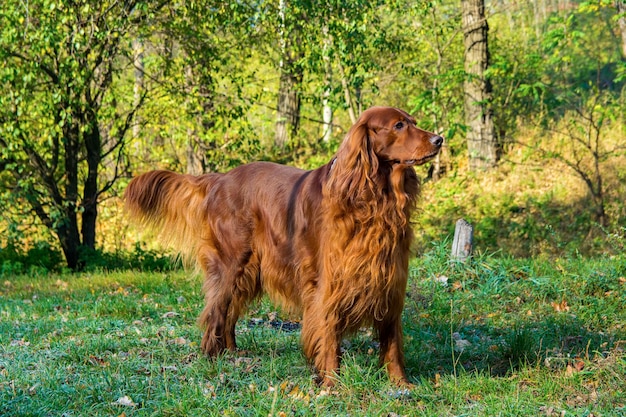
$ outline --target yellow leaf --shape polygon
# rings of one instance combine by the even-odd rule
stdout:
[[[562,300],[560,303],[552,302],[551,301],[551,306],[553,307],[555,311],[560,312],[566,312],[570,310],[570,308],[568,305],[566,300]]]

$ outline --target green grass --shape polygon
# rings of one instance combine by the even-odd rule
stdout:
[[[0,284],[0,415],[49,416],[191,416],[196,415],[271,416],[497,416],[626,416],[626,258],[527,260],[478,255],[468,265],[450,265],[446,259],[446,245],[440,244],[413,262],[404,316],[407,371],[415,387],[408,391],[397,390],[377,367],[376,343],[365,329],[347,340],[338,386],[330,392],[317,387],[299,345],[298,329],[280,330],[269,324],[275,309],[264,299],[255,304],[238,325],[240,352],[209,361],[200,354],[196,318],[202,307],[199,278],[180,272],[158,273],[121,272],[75,275],[5,276]],[[279,319],[294,319],[279,314]]]

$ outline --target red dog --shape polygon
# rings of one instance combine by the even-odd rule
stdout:
[[[324,385],[333,385],[333,374],[339,370],[341,337],[365,325],[374,325],[380,342],[380,362],[386,366],[391,379],[401,384],[408,383],[404,369],[401,316],[404,300],[412,235],[410,217],[418,193],[419,183],[412,166],[422,164],[437,155],[444,138],[417,128],[413,117],[398,108],[374,107],[364,112],[345,138],[336,155],[328,164],[311,171],[265,162],[252,163],[238,167],[225,174],[213,173],[195,177],[166,171],[153,171],[135,178],[125,192],[126,206],[132,216],[161,231],[161,236],[196,261],[204,273],[205,306],[198,322],[206,329],[202,341],[202,351],[211,357],[226,349],[236,350],[235,324],[250,301],[265,291],[275,303],[303,313],[301,341],[306,355],[314,364]]]

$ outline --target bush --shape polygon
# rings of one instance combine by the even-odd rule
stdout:
[[[26,251],[25,251],[13,245],[8,245],[4,248],[0,248],[0,276],[7,276],[26,273],[41,274],[59,270],[62,264],[63,258],[61,253],[47,242],[43,241],[37,243]]]
[[[179,262],[174,258],[168,255],[152,250],[147,250],[138,242],[132,251],[126,251],[106,252],[99,250],[94,250],[84,249],[81,254],[81,260],[85,266],[84,269],[90,271],[107,271],[132,269],[144,271],[161,272],[174,270],[180,267]]]
[[[143,271],[160,272],[175,270],[180,267],[180,262],[168,255],[152,250],[146,250],[138,243],[132,251],[105,252],[100,250],[93,250],[86,248],[81,248],[80,259],[84,270],[91,271],[108,271],[134,269]],[[65,264],[61,252],[46,242],[39,242],[25,252],[12,244],[0,249],[0,277],[7,277],[22,274],[41,275],[53,272],[60,272]]]

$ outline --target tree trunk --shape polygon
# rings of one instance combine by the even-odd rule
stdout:
[[[186,173],[192,175],[200,175],[204,173],[204,159],[202,155],[202,151],[199,145],[200,141],[196,129],[190,128],[187,130],[188,140],[187,147],[186,151],[187,163]]]
[[[212,76],[203,70],[206,64],[199,62],[193,62],[186,67],[185,74],[188,95],[187,102],[187,106],[191,112],[195,124],[187,129],[188,138],[186,151],[187,163],[187,173],[193,175],[200,175],[206,172],[214,171],[215,167],[210,162],[209,151],[216,148],[216,144],[214,142],[207,140],[207,132],[211,131],[215,126],[214,117],[215,108],[213,100],[215,95]],[[201,108],[201,112],[196,110],[197,106]]]
[[[324,90],[322,102],[323,106],[322,116],[323,118],[323,131],[322,140],[325,142],[329,142],[332,135],[332,129],[333,111],[329,99],[331,94],[332,72],[331,59],[330,61],[329,50],[331,41],[328,34],[328,27],[324,26],[323,30],[324,36],[323,56],[325,75],[325,82],[326,86]]]
[[[330,90],[331,89],[327,88],[324,93],[323,102],[323,131],[322,140],[325,142],[329,142],[332,135],[332,130],[333,112],[329,102]]]
[[[68,212],[68,218],[64,220],[68,223],[66,224],[62,224],[56,227],[55,230],[58,238],[69,269],[75,271],[80,269],[79,254],[80,241],[77,224],[71,221],[71,216]],[[74,215],[74,221],[76,218],[75,213]]]
[[[616,0],[616,5],[619,15],[618,20],[618,24],[620,29],[622,42],[622,54],[625,59],[626,57],[626,0]]]
[[[463,27],[465,50],[465,63],[466,79],[464,83],[465,101],[465,120],[468,128],[467,135],[468,148],[470,169],[474,171],[489,169],[496,165],[498,156],[491,104],[491,85],[485,74],[489,64],[488,39],[488,26],[484,11],[484,0],[462,0]]]
[[[356,124],[358,114],[355,111],[349,87],[344,68],[341,62],[339,62],[339,67],[341,74],[341,81],[344,94],[345,103],[351,120],[351,124]]]
[[[79,126],[71,124],[64,130],[65,142],[64,146],[65,154],[65,173],[66,177],[65,192],[65,200],[62,207],[58,207],[62,214],[55,227],[55,229],[65,256],[68,267],[72,270],[76,270],[80,268],[79,255],[79,248],[81,244],[77,219],[78,183],[78,165],[79,143]]]
[[[280,77],[277,108],[276,130],[274,143],[280,149],[284,148],[291,138],[296,136],[299,128],[300,116],[300,99],[299,90],[302,79],[301,71],[297,66],[299,55],[297,51],[299,35],[299,30],[296,24],[287,24],[287,5],[285,0],[279,0],[279,11],[280,29],[279,38],[281,53],[281,57],[279,65]]]
[[[84,185],[82,205],[82,244],[89,249],[95,249],[96,235],[97,204],[98,192],[98,174],[102,151],[100,132],[94,115],[90,115],[91,121],[84,123],[90,130],[84,133],[84,137],[87,157],[87,175]]]
[[[134,106],[137,107],[140,105],[141,97],[144,87],[144,46],[141,38],[133,39],[132,45],[133,51],[134,77],[134,85],[133,89],[134,97]],[[132,128],[133,138],[138,138],[140,133],[140,117],[136,114]]]
[[[284,148],[291,138],[295,137],[299,129],[300,115],[300,97],[298,91],[300,79],[298,75],[293,73],[294,68],[281,68],[280,85],[278,99],[278,111],[276,125],[275,145],[279,148]]]

